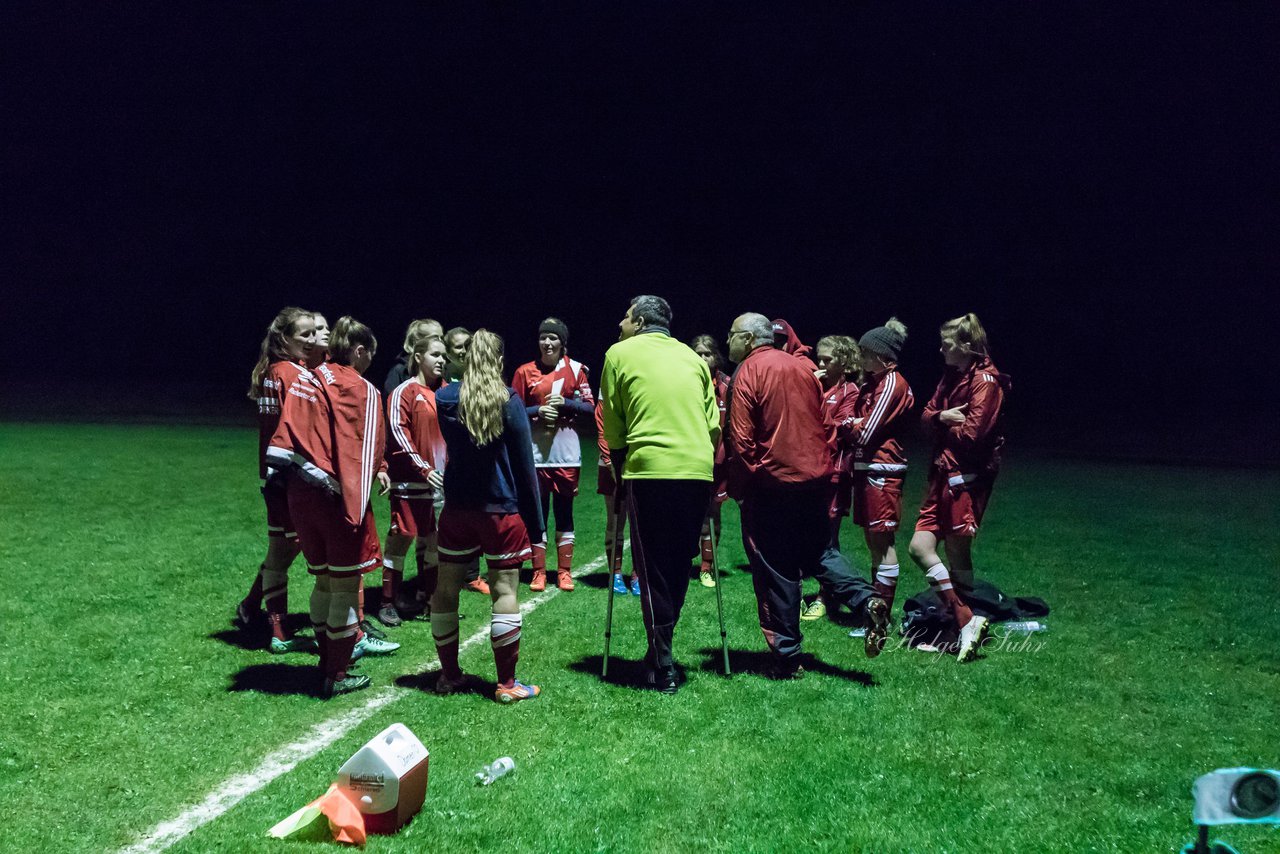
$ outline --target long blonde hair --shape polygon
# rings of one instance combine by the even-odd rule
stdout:
[[[502,376],[504,345],[499,336],[483,328],[476,331],[470,340],[466,364],[459,393],[459,418],[478,447],[488,445],[503,433],[503,409],[510,396],[510,391]]]
[[[971,312],[959,317],[951,319],[943,323],[940,329],[940,334],[943,339],[951,340],[964,347],[970,354],[980,357],[989,355],[987,335],[976,314]]]
[[[251,384],[247,394],[250,399],[256,401],[262,396],[262,380],[271,362],[291,360],[286,339],[296,331],[298,321],[305,317],[312,317],[313,313],[297,307],[290,306],[281,309],[269,326],[260,348],[260,355],[251,373]]]

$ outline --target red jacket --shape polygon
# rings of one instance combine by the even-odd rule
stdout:
[[[947,369],[924,410],[922,418],[926,430],[934,440],[933,464],[951,476],[961,475],[994,474],[999,468],[1000,450],[1004,443],[1001,415],[1005,393],[1010,387],[1009,377],[1000,374],[989,358],[982,358],[966,370]],[[943,425],[938,419],[939,412],[967,404],[964,423],[952,426]]]
[[[842,439],[852,447],[851,470],[867,472],[872,476],[901,475],[908,469],[905,451],[899,439],[906,424],[906,416],[914,405],[913,393],[904,377],[895,370],[889,370],[877,376],[872,374],[860,388],[852,415],[842,420],[839,429]]]
[[[387,399],[386,410],[388,433],[386,452],[389,475],[398,490],[397,494],[428,494],[432,491],[424,486],[431,471],[444,468],[446,457],[445,445],[438,423],[434,390],[412,378],[396,386]]]
[[[854,409],[858,396],[858,388],[856,384],[846,379],[841,379],[837,384],[822,392],[822,415],[834,469],[837,474],[850,471],[852,463],[851,447],[839,431],[840,424],[847,418],[854,418]]]
[[[737,499],[756,489],[771,490],[815,486],[826,482],[832,473],[831,458],[821,411],[820,383],[803,361],[781,350],[766,346],[756,348],[742,362],[734,375],[729,395],[728,425],[726,435],[729,453],[729,492]]]
[[[282,396],[280,421],[267,451],[268,464],[280,470],[293,469],[306,481],[341,496],[346,521],[353,526],[361,523],[367,510],[372,483],[377,472],[385,471],[386,463],[383,457],[385,436],[380,393],[351,367],[328,363],[318,366],[314,372],[303,371]]]

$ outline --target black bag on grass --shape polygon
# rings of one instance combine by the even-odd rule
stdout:
[[[957,631],[950,609],[932,589],[927,589],[904,602],[903,635],[917,643],[926,642],[935,644],[946,643],[956,640]],[[1045,600],[1033,597],[1008,597],[999,588],[987,581],[978,579],[972,593],[963,597],[975,614],[987,617],[993,623],[1015,620],[1029,620],[1047,616],[1050,610]]]

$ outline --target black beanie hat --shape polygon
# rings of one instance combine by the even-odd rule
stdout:
[[[567,348],[569,337],[568,326],[558,319],[548,318],[541,323],[538,330],[539,337],[545,333],[549,333],[557,335],[560,339],[562,346]]]
[[[859,348],[871,351],[894,362],[898,361],[900,352],[906,337],[900,332],[885,326],[878,326],[865,333],[858,342]]]

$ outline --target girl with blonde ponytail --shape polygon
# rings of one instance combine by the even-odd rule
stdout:
[[[496,701],[507,704],[539,696],[539,686],[522,684],[515,677],[522,627],[518,596],[518,572],[532,553],[531,539],[540,541],[545,531],[533,457],[531,429],[524,405],[502,378],[503,342],[496,334],[481,328],[471,338],[461,382],[442,386],[436,394],[437,416],[446,447],[444,482],[445,503],[438,523],[439,579],[431,601],[430,622],[442,668],[434,686],[438,694],[450,694],[466,687],[469,680],[458,664],[459,640],[458,598],[470,563],[484,553],[488,565],[492,603],[491,642],[497,673]]]
[[[1000,450],[1005,442],[1000,418],[1009,381],[990,360],[986,331],[974,313],[947,320],[940,328],[941,352],[947,369],[923,412],[924,427],[933,439],[933,453],[926,492],[910,546],[911,557],[927,575],[931,584],[952,610],[959,633],[959,660],[973,659],[987,632],[988,618],[974,613],[963,598],[974,589],[971,547],[985,511],[1000,464]],[[950,569],[942,563],[937,546],[943,541]]]

